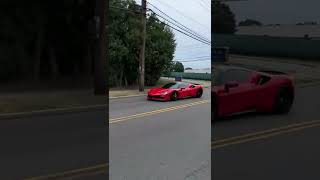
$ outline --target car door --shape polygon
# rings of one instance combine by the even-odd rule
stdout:
[[[225,85],[231,82],[234,84],[238,84],[236,86],[232,87],[227,91],[225,90],[220,93],[218,99],[219,97],[219,107],[221,112],[219,112],[223,115],[231,114],[240,112],[250,110],[254,105],[252,98],[254,98],[252,92],[253,85],[250,81],[250,79],[252,72],[250,71],[239,69],[231,69],[224,72],[223,79],[224,85]]]
[[[181,83],[179,86],[179,94],[180,98],[184,98],[189,96],[189,93],[188,84],[184,83]]]
[[[196,86],[192,84],[188,85],[187,89],[188,87],[188,96],[192,96],[192,97],[196,96],[197,90]]]

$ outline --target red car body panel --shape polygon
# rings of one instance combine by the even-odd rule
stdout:
[[[274,72],[275,73],[269,72],[251,71],[251,74],[249,78],[246,82],[238,83],[237,87],[229,89],[229,92],[226,92],[225,85],[215,86],[212,87],[212,92],[214,97],[213,102],[218,107],[216,111],[217,116],[221,117],[243,112],[254,110],[260,112],[272,112],[274,108],[274,105],[277,94],[280,87],[289,87],[294,95],[294,88],[293,77],[285,74]],[[268,77],[268,81],[260,85],[258,81],[263,76]]]
[[[171,96],[173,92],[177,92],[177,99],[182,99],[190,97],[196,97],[199,90],[199,89],[203,89],[203,86],[198,84],[188,83],[186,83],[186,87],[184,88],[167,88],[159,87],[153,88],[148,91],[148,100],[166,101],[170,101],[171,100]]]

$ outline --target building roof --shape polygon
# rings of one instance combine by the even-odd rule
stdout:
[[[264,36],[264,35],[276,37],[299,37],[303,38],[306,34],[307,35],[311,38],[313,38],[320,39],[320,25],[266,25],[264,26],[241,26],[237,27],[238,31],[237,30],[236,34],[241,35],[251,35]]]

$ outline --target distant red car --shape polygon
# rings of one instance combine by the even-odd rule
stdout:
[[[279,113],[288,113],[290,110],[293,103],[295,94],[293,77],[281,72],[271,71],[256,71],[238,67],[218,65],[212,68],[212,74],[213,78],[212,83],[212,115],[213,121],[218,119],[220,117],[228,116],[239,113],[251,111]]]
[[[148,100],[168,101],[173,101],[190,97],[195,97],[199,98],[202,96],[203,92],[203,86],[199,84],[188,83],[180,82],[173,82],[165,85],[161,87],[155,88],[150,89],[148,93]]]

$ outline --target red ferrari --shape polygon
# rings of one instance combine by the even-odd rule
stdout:
[[[173,101],[190,97],[195,97],[199,98],[202,96],[203,92],[203,86],[198,84],[187,83],[181,82],[173,82],[165,85],[161,87],[155,88],[150,89],[148,93],[148,100],[168,101]]]
[[[213,79],[212,82],[212,115],[213,121],[218,119],[218,118],[251,111],[273,113],[288,113],[290,110],[294,100],[294,96],[295,92],[294,88],[293,77],[290,76],[284,73],[273,71],[255,71],[237,67],[217,65],[212,70]]]

